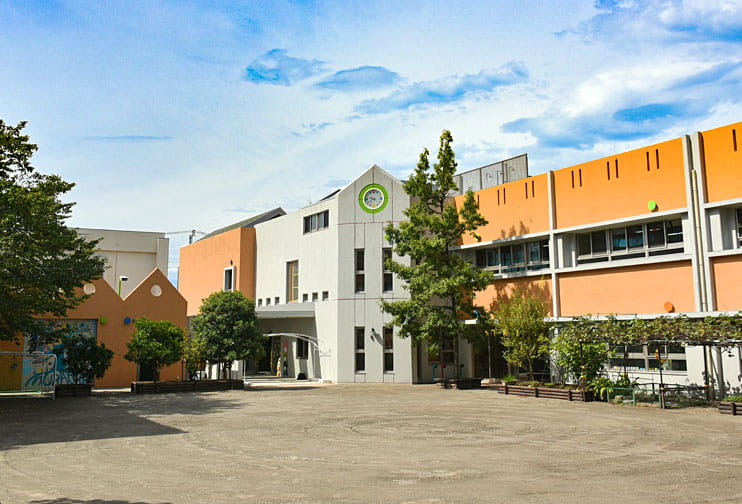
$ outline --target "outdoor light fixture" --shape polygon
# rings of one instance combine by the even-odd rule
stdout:
[[[119,277],[118,288],[118,295],[121,296],[122,283],[128,281],[128,277],[124,275],[122,275]]]
[[[376,332],[374,328],[371,329],[370,339],[373,340],[376,338],[378,338],[378,334]]]

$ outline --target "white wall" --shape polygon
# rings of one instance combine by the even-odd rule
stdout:
[[[394,337],[394,372],[385,374],[383,368],[383,326],[392,318],[381,311],[380,299],[401,299],[409,297],[399,278],[394,279],[393,292],[383,292],[383,264],[382,249],[391,246],[385,238],[384,229],[389,222],[397,223],[406,219],[402,211],[409,206],[409,199],[398,180],[377,167],[372,167],[337,195],[341,222],[339,234],[339,266],[338,277],[340,298],[338,313],[338,382],[409,383],[413,381],[410,340]],[[372,214],[365,211],[359,206],[358,197],[363,188],[372,183],[380,184],[388,190],[389,202],[381,212]],[[364,327],[365,341],[365,372],[355,373],[355,327]],[[365,293],[355,293],[355,249],[365,249]],[[378,334],[378,338],[371,339],[372,328]],[[402,260],[394,255],[395,260]]]
[[[125,297],[156,268],[160,269],[166,276],[168,272],[168,254],[169,240],[164,233],[129,231],[77,228],[77,232],[90,240],[102,239],[97,246],[96,253],[106,259],[106,268],[103,276],[104,280],[116,290],[118,289],[118,280],[120,276],[128,276],[128,281],[122,283],[121,296]]]
[[[299,272],[299,302],[302,301],[303,294],[307,294],[311,302],[313,292],[317,292],[321,301],[323,291],[328,291],[331,300],[337,297],[337,201],[332,199],[263,223],[256,225],[256,300],[261,299],[264,306],[268,297],[271,305],[275,304],[275,297],[279,298],[280,304],[286,304],[286,268],[288,262],[298,260]],[[303,234],[304,217],[329,209],[330,219],[329,227],[311,233]]]
[[[383,337],[383,325],[391,319],[383,313],[378,301],[382,298],[406,298],[407,294],[399,280],[395,278],[393,292],[383,292],[382,248],[391,246],[384,238],[384,228],[389,221],[399,222],[405,218],[402,212],[410,202],[398,180],[377,167],[373,167],[330,199],[256,226],[257,252],[256,298],[266,305],[266,297],[272,306],[278,296],[281,305],[286,303],[286,263],[295,260],[299,261],[299,303],[307,293],[310,302],[315,291],[320,299],[315,305],[315,326],[319,347],[317,367],[323,379],[345,383],[360,381],[380,383],[388,382],[409,383],[413,381],[410,340],[394,339],[394,373],[383,373],[383,338],[370,340],[371,328]],[[370,183],[382,184],[388,190],[389,200],[382,212],[371,214],[361,209],[358,202],[359,192]],[[363,327],[366,335],[366,372],[355,374],[355,327]],[[329,209],[329,228],[303,234],[304,217]],[[355,249],[365,249],[365,293],[355,293]],[[284,324],[275,320],[265,321],[263,325],[276,331],[292,332],[279,327],[292,327],[288,318]],[[322,301],[322,291],[329,291],[329,300]]]

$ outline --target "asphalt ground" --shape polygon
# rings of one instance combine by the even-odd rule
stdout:
[[[110,504],[157,503],[454,503],[742,503],[742,417],[721,415],[713,407],[671,410],[507,396],[489,390],[445,390],[426,385],[308,385],[291,387],[259,386],[240,391],[146,395],[135,395],[122,391],[106,391],[90,398],[40,399],[0,399],[0,503]]]

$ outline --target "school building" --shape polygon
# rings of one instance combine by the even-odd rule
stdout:
[[[479,240],[469,236],[454,250],[495,274],[495,283],[475,297],[478,305],[491,306],[509,295],[516,286],[547,301],[555,321],[582,315],[630,317],[652,317],[682,313],[692,317],[742,310],[742,157],[738,143],[740,122],[585,163],[528,177],[527,156],[520,156],[456,175],[460,191],[452,196],[459,203],[467,189],[472,189],[489,224],[478,230]],[[432,381],[433,377],[453,375],[452,348],[445,348],[437,358],[408,340],[400,339],[379,307],[379,299],[402,299],[409,294],[383,266],[383,258],[393,252],[382,231],[387,223],[401,221],[409,202],[400,181],[375,165],[349,185],[294,213],[277,209],[217,231],[181,250],[180,289],[188,303],[188,315],[196,315],[202,299],[219,289],[237,289],[254,300],[262,331],[270,336],[266,359],[259,363],[241,363],[234,373],[276,373],[277,356],[284,358],[281,374],[341,382],[410,383]],[[663,350],[665,382],[702,385],[705,365],[710,363],[717,379],[728,390],[739,389],[742,378],[742,357],[738,349],[706,355],[700,347],[667,346]],[[488,376],[487,355],[462,342],[459,350],[464,376]],[[645,381],[656,381],[657,363],[647,347],[638,347],[630,355],[631,372]],[[494,375],[505,374],[500,360]]]
[[[78,228],[76,232],[90,240],[100,239],[95,253],[107,260],[103,278],[84,284],[79,293],[90,296],[81,305],[69,311],[64,318],[50,317],[44,319],[52,326],[65,328],[68,332],[87,335],[114,351],[113,362],[103,378],[95,380],[94,387],[128,386],[134,380],[152,380],[152,370],[128,361],[123,357],[127,352],[126,343],[131,339],[137,318],[146,317],[155,320],[169,320],[181,328],[186,329],[186,301],[167,278],[168,250],[169,241],[164,233]],[[0,356],[0,390],[21,390],[34,389],[41,385],[72,383],[72,379],[61,359],[57,369],[47,369],[38,358],[28,355],[6,355]],[[0,345],[0,352],[22,353],[29,351],[26,341],[2,341]],[[161,380],[176,380],[183,376],[182,364],[175,364],[161,370]],[[55,345],[45,345],[38,350],[49,354]]]
[[[482,213],[490,223],[478,231],[481,241],[468,236],[457,250],[479,266],[495,272],[495,284],[477,295],[477,304],[489,306],[510,293],[517,286],[548,301],[555,320],[582,315],[632,317],[652,317],[683,313],[691,317],[742,310],[742,148],[740,144],[741,122],[561,169],[475,191]],[[705,354],[701,347],[668,346],[663,349],[665,382],[683,384],[704,384],[704,361],[727,391],[739,391],[742,384],[742,356],[739,348]],[[657,362],[646,347],[631,348],[630,361],[632,374],[644,381],[657,381]]]

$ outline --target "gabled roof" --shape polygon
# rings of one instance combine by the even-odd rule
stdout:
[[[303,208],[308,208],[320,202],[330,200],[336,197],[340,193],[353,185],[356,181],[362,177],[367,173],[374,170],[378,170],[385,175],[394,180],[399,180],[399,179],[382,168],[375,164],[372,165],[372,166],[343,186],[337,189],[336,189],[326,196],[317,201],[306,206]]]
[[[250,228],[260,223],[285,215],[287,213],[280,207],[276,208],[238,222],[218,229],[201,237],[199,241],[204,239],[209,238],[234,229],[246,227]]]

